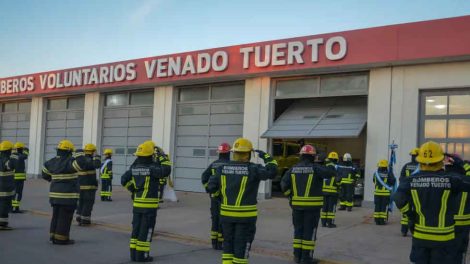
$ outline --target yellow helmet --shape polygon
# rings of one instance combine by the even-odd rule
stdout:
[[[14,145],[14,149],[25,148],[25,144],[22,142],[16,142]]]
[[[328,155],[328,159],[334,159],[339,160],[339,156],[337,152],[330,152]]]
[[[377,163],[377,167],[382,168],[387,168],[388,166],[388,161],[386,160],[381,160]]]
[[[427,164],[425,165],[438,163],[444,160],[444,153],[440,145],[437,143],[433,141],[429,141],[423,144],[422,144],[419,150],[418,157],[417,155],[416,161],[422,164]]]
[[[7,140],[0,142],[0,151],[5,151],[12,150],[13,148],[13,143]]]
[[[95,152],[96,150],[96,146],[93,144],[89,143],[85,145],[83,150],[86,152]]]
[[[238,138],[233,144],[232,152],[250,152],[253,150],[253,146],[250,140],[243,138]]]
[[[58,145],[57,148],[57,149],[61,150],[74,151],[75,148],[73,143],[69,140],[61,140]]]
[[[105,149],[103,153],[105,155],[112,155],[113,152],[112,149]]]
[[[409,155],[416,156],[419,154],[419,148],[414,148],[411,150],[410,151]]]
[[[145,144],[150,144],[152,148],[155,148],[156,146],[155,142],[152,141],[152,140],[148,140],[143,143]]]
[[[151,156],[154,154],[154,149],[150,143],[149,142],[145,142],[141,144],[140,144],[137,149],[135,153],[133,154],[140,157],[144,157]]]

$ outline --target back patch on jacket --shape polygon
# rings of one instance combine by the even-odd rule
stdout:
[[[222,174],[227,175],[239,175],[246,176],[250,173],[249,172],[248,166],[238,166],[224,165],[222,169]]]

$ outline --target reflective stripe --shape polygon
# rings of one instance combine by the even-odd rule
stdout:
[[[154,209],[159,207],[159,203],[149,203],[135,202],[134,200],[133,206],[139,208],[147,208]]]
[[[146,176],[145,179],[144,190],[142,195],[141,198],[146,198],[146,197],[148,193],[150,181],[150,177],[148,176]]]
[[[293,191],[293,196],[298,196],[297,188],[296,183],[295,174],[291,174],[291,179]]]
[[[234,255],[232,254],[222,254],[222,264],[231,264],[233,263],[233,259]]]
[[[52,180],[64,180],[77,179],[78,177],[78,175],[74,173],[72,174],[53,174],[49,173],[49,175],[51,175]]]
[[[322,206],[323,204],[323,198],[322,196],[306,197],[298,197],[294,196],[293,198],[292,196],[292,205],[299,206]]]
[[[237,198],[235,205],[235,206],[239,206],[241,205],[241,201],[243,197],[243,195],[245,191],[246,185],[248,178],[247,176],[243,176],[242,179],[239,192]]]
[[[305,192],[305,195],[303,196],[308,197],[309,195],[311,186],[313,177],[313,174],[309,174],[308,177],[307,184]]]
[[[234,217],[248,218],[246,217],[256,217],[257,215],[257,207],[256,205],[242,206],[234,206],[221,204],[220,214],[223,216]]]
[[[95,176],[96,174],[96,170],[90,170],[88,171],[79,171],[78,174],[80,176]]]
[[[401,213],[405,213],[409,211],[410,207],[409,203],[406,204],[406,205],[401,208],[400,207],[400,211]]]
[[[14,171],[9,171],[5,172],[0,172],[0,176],[5,176],[6,177],[10,176],[14,176]]]
[[[415,209],[417,213],[419,216],[419,224],[423,226],[425,225],[425,217],[421,210],[421,205],[420,203],[418,194],[416,190],[411,190],[412,197],[415,207]]]
[[[463,192],[462,195],[459,209],[458,214],[459,215],[463,215],[464,213],[464,211],[465,207],[468,194],[467,192]]]
[[[27,179],[26,178],[26,173],[14,173],[14,179],[19,180]]]
[[[291,194],[291,190],[290,189],[284,192],[285,197],[286,196],[289,196]]]
[[[75,159],[72,163],[72,165],[76,171],[82,171],[81,167],[79,166],[76,160]]]
[[[93,185],[81,185],[80,188],[80,190],[93,190],[97,189],[97,186]]]
[[[315,248],[315,243],[314,241],[306,240],[302,240],[302,249],[305,250],[314,250]]]
[[[79,193],[65,193],[49,192],[49,197],[51,198],[68,199],[78,199],[79,197]]]
[[[225,175],[221,175],[221,183],[222,187],[221,189],[223,200],[223,204],[227,204],[228,202],[227,203],[226,189],[227,185],[226,187],[226,177]]]
[[[441,205],[439,214],[439,218],[438,227],[440,228],[444,228],[445,226],[445,218],[447,210],[447,206],[448,198],[450,194],[450,190],[444,190],[443,196],[441,198]]]
[[[446,227],[442,228],[438,227],[429,227],[422,225],[416,224],[413,236],[415,238],[426,240],[435,241],[447,241],[455,239],[454,226]]]
[[[0,197],[4,197],[13,196],[15,193],[15,191],[10,191],[12,192],[0,192]]]

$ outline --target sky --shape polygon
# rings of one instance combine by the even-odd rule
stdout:
[[[216,0],[64,0],[0,0],[0,78],[5,77],[131,59],[240,44],[363,28],[409,22],[459,16],[470,15],[470,0],[395,0],[391,1],[367,0],[239,0],[232,1]]]

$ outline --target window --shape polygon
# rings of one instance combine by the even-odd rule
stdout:
[[[179,101],[183,102],[188,101],[201,101],[208,100],[209,98],[209,87],[195,87],[193,88],[184,88],[180,89],[179,97]]]
[[[60,99],[50,99],[48,105],[48,109],[51,110],[65,110],[67,107],[67,100],[66,98],[62,98]]]
[[[106,95],[106,107],[116,107],[133,105],[140,106],[138,105],[147,106],[153,105],[154,101],[154,91],[146,91],[142,92],[133,92],[109,94]]]
[[[153,105],[154,101],[154,99],[153,92],[139,92],[137,93],[131,93],[131,100],[130,104],[133,105]]]
[[[128,103],[128,94],[110,94],[106,96],[106,106],[120,106],[127,105]]]
[[[245,86],[243,82],[232,82],[228,83],[223,83],[207,85],[203,85],[187,87],[181,87],[179,91],[178,102],[191,102],[215,100],[222,100],[227,101],[237,99],[243,99],[245,92]]]
[[[465,159],[470,159],[470,90],[462,90],[460,91],[447,91],[425,92],[421,94],[420,139],[420,143],[430,140],[439,142],[445,152],[459,154]]]

